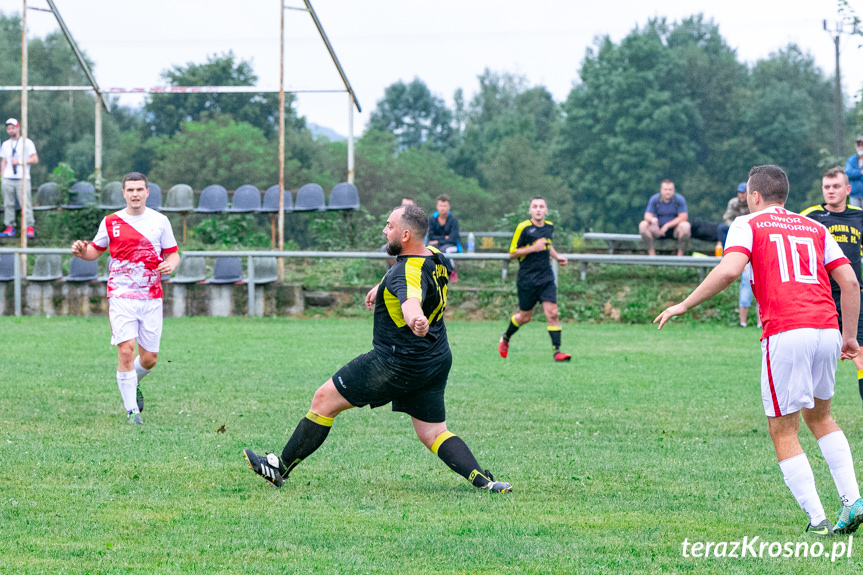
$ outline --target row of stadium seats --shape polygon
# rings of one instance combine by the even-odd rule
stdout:
[[[279,202],[279,185],[270,186],[262,195],[260,190],[252,185],[242,185],[235,190],[229,205],[227,189],[220,185],[209,185],[201,191],[198,206],[194,205],[194,192],[189,185],[178,184],[169,188],[163,205],[161,188],[157,184],[149,183],[150,194],[146,202],[147,207],[161,212],[198,213],[269,213],[278,212]],[[126,207],[122,194],[122,183],[114,181],[107,184],[102,191],[101,203],[97,200],[94,186],[87,182],[77,182],[69,189],[69,204],[60,205],[61,193],[56,183],[50,182],[42,184],[37,190],[33,210],[80,209],[89,205],[98,205],[99,209],[118,210]],[[290,189],[284,192],[284,211],[358,210],[360,206],[357,188],[351,183],[339,183],[332,189],[327,205],[323,188],[319,184],[310,183],[299,188],[294,202]]]
[[[181,259],[180,265],[169,282],[181,284],[202,283],[225,284],[244,283],[241,257],[220,257],[215,259],[212,276],[207,278],[205,260],[201,257],[188,257]],[[61,280],[71,282],[107,281],[107,277],[99,277],[98,272],[98,261],[89,261],[74,257],[71,262],[68,275],[63,277],[61,256],[54,254],[40,254],[36,258],[32,274],[27,276],[27,280],[32,282]],[[277,280],[277,261],[275,257],[254,257],[254,284],[266,284]],[[14,254],[0,254],[0,282],[10,281],[14,280]]]

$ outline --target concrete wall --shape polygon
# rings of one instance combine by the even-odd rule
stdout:
[[[58,281],[42,282],[26,282],[22,283],[22,314],[48,316],[108,316],[108,301],[106,297],[106,286],[104,282],[75,283]],[[163,282],[165,317],[204,316],[242,316],[248,314],[248,286],[244,284],[175,284]],[[273,283],[256,286],[255,305],[257,315],[272,316],[283,316],[301,313],[307,305],[302,286]],[[14,315],[14,283],[10,282],[0,282],[0,315]],[[310,298],[308,305],[320,305],[316,298],[320,299],[319,292],[309,292]],[[336,298],[330,297],[334,304]]]

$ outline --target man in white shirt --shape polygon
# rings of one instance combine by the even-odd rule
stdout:
[[[10,138],[0,145],[0,174],[2,174],[2,192],[4,208],[4,223],[6,227],[0,237],[15,237],[15,208],[16,198],[21,198],[24,175],[30,181],[30,165],[38,163],[38,158],[34,144],[29,138],[24,142],[20,137],[20,125],[16,118],[9,118],[6,122],[6,131]],[[25,211],[27,226],[26,233],[29,238],[34,237],[34,220],[31,202],[31,185],[28,184],[25,189],[21,208]]]

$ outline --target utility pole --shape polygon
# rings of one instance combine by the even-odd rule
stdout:
[[[841,86],[840,53],[840,41],[842,34],[853,34],[856,30],[856,26],[852,25],[852,29],[846,32],[845,29],[846,22],[841,20],[833,23],[833,29],[828,28],[828,23],[826,19],[823,22],[823,29],[830,34],[834,44],[835,50],[835,73],[834,116],[833,120],[834,128],[833,156],[842,157],[844,150],[844,104]]]

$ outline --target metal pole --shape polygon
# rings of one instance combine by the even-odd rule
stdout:
[[[27,231],[26,209],[27,187],[29,183],[27,168],[27,160],[28,156],[26,143],[28,135],[28,94],[27,90],[28,80],[28,52],[26,26],[27,0],[23,0],[21,31],[22,54],[21,69],[21,112],[19,137],[22,142],[22,155],[23,163],[21,167],[23,171],[21,183],[20,212],[21,223],[19,230],[21,238],[21,248],[27,248]],[[21,266],[26,275],[26,254],[21,254]]]
[[[251,317],[257,315],[256,310],[256,304],[255,275],[254,256],[249,255],[247,258],[247,283],[248,305],[248,316]]]
[[[841,157],[843,152],[844,143],[843,100],[841,88],[840,55],[840,35],[838,30],[834,39],[835,49],[835,87],[834,136],[834,155]]]
[[[284,34],[285,2],[280,0],[280,76],[279,99],[279,140],[278,155],[279,167],[278,182],[279,190],[278,213],[278,251],[284,251],[284,195],[285,191],[284,180],[285,126],[284,77]],[[277,270],[278,282],[283,281],[284,273],[284,260],[279,257]]]
[[[101,108],[102,100],[101,96],[97,93],[95,103],[95,186],[96,190],[101,191],[102,161],[102,121]]]
[[[347,157],[348,166],[347,183],[354,184],[354,147],[353,124],[353,96],[349,91],[348,96],[349,115],[348,119],[349,123],[348,128],[348,159]]]
[[[22,314],[22,276],[24,275],[22,272],[22,262],[24,262],[26,258],[26,254],[21,253],[19,257],[13,257],[14,273],[14,310],[15,316],[20,317]]]

